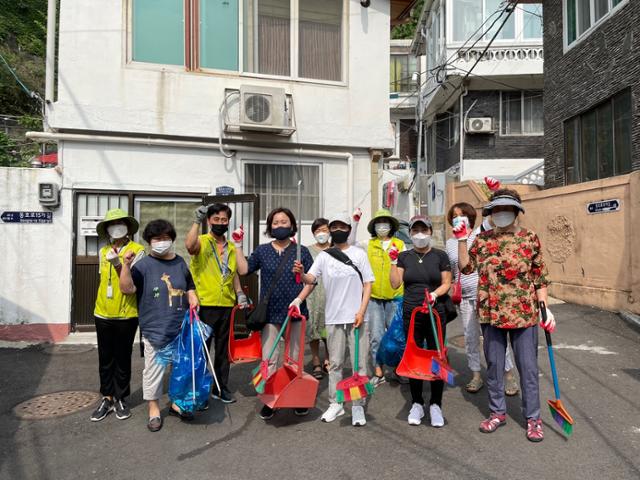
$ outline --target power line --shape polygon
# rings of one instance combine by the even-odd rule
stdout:
[[[2,54],[0,54],[0,58],[8,70],[26,94],[30,97],[37,100],[41,103],[44,103],[40,95],[36,92],[27,88],[23,82],[20,79],[14,70],[9,64]]]

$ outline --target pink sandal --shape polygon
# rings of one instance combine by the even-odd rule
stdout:
[[[491,413],[490,417],[481,422],[480,427],[479,425],[479,430],[484,433],[492,433],[500,427],[506,424],[506,415],[504,414]]]
[[[539,442],[543,441],[544,437],[542,426],[542,419],[528,419],[527,424],[527,431],[526,435],[528,440],[532,442]]]

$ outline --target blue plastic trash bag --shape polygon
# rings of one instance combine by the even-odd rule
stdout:
[[[384,365],[394,367],[400,363],[403,355],[406,343],[406,337],[403,325],[403,298],[399,297],[394,300],[396,308],[394,317],[389,327],[381,340],[379,348],[376,356],[376,360],[379,365]]]
[[[169,399],[173,402],[183,411],[192,412],[203,407],[208,400],[213,379],[212,375],[208,368],[206,345],[205,341],[211,333],[211,328],[200,321],[194,311],[192,323],[190,319],[189,312],[187,312],[183,321],[180,334],[177,339],[172,361],[173,365],[169,385]]]

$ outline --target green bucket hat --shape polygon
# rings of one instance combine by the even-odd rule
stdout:
[[[137,232],[139,228],[139,223],[135,218],[128,215],[124,210],[117,208],[107,211],[103,220],[97,224],[96,229],[99,236],[104,238],[108,238],[108,234],[106,229],[108,225],[108,223],[117,220],[122,220],[128,225],[128,235],[131,236]]]
[[[397,219],[393,217],[389,210],[385,209],[380,209],[376,211],[373,217],[367,225],[367,229],[371,236],[376,236],[375,230],[374,226],[377,220],[383,218],[389,221],[391,225],[391,229],[390,236],[399,230],[399,223]]]

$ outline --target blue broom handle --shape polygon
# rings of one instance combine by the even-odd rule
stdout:
[[[551,370],[553,380],[555,397],[558,401],[560,398],[560,392],[556,369],[551,336],[549,332],[545,329],[544,329]],[[539,304],[542,320],[546,325],[547,319],[546,304],[542,300]]]

